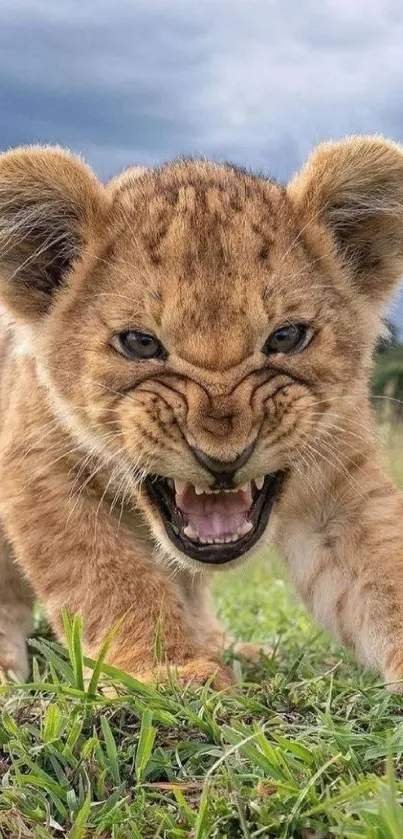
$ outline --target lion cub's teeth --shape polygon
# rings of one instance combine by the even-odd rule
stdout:
[[[186,483],[186,481],[177,479],[175,479],[174,482],[175,487],[175,491],[177,495],[182,495],[185,489]]]
[[[262,475],[262,477],[254,479],[254,483],[255,483],[257,489],[260,490],[263,488],[265,478]]]
[[[246,522],[238,529],[237,536],[239,537],[243,536],[250,532],[253,528],[253,524],[250,522]]]
[[[205,491],[202,487],[198,486],[194,486],[194,490],[196,495],[200,495],[204,493]]]
[[[190,525],[189,524],[184,528],[183,532],[186,537],[190,539],[195,540],[198,538],[198,534],[196,530]]]

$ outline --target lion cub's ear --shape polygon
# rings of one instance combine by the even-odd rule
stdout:
[[[343,141],[325,143],[316,149],[301,172],[288,185],[288,194],[296,207],[307,233],[318,222],[324,224],[332,236],[337,249],[351,275],[356,288],[377,304],[382,303],[399,281],[403,268],[403,149],[393,143],[377,137],[352,137]]]
[[[92,171],[78,158],[58,148],[33,146],[13,150],[0,155],[0,302],[15,316],[30,321],[48,312],[54,292],[63,284],[64,279],[85,245],[92,242],[100,228],[106,207],[106,194]]]

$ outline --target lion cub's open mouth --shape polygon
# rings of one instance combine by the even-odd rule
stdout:
[[[177,548],[190,557],[205,563],[224,564],[239,557],[250,549],[260,537],[266,528],[272,507],[283,476],[281,471],[233,490],[209,491],[196,487],[188,482],[152,476],[146,479],[147,490],[157,506],[168,535]]]

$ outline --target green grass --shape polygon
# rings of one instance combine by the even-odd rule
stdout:
[[[390,347],[382,352],[377,354],[376,360],[376,364],[372,381],[372,390],[375,395],[379,395],[387,393],[396,399],[403,400],[403,344]]]
[[[403,433],[401,424],[397,425],[392,425],[381,429],[380,438],[384,445],[385,459],[385,465],[389,472],[400,486],[403,487]]]
[[[27,686],[6,686],[1,689],[0,762],[0,836],[5,837],[54,837],[118,839],[164,837],[175,839],[278,837],[367,837],[371,839],[403,839],[403,699],[386,693],[377,679],[363,672],[350,656],[314,625],[292,592],[275,557],[267,555],[244,569],[216,577],[216,599],[221,617],[241,639],[266,641],[273,645],[273,655],[254,666],[234,661],[238,676],[245,681],[236,690],[182,689],[174,684],[156,691],[108,668],[108,675],[119,694],[107,700],[96,689],[103,665],[96,667],[91,685],[85,689],[80,621],[64,618],[68,636],[67,651],[49,639],[33,639],[33,682]],[[403,447],[396,436],[391,444],[391,461],[397,478],[403,479]]]

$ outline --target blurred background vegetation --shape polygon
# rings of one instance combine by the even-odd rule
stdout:
[[[381,424],[390,425],[397,430],[403,428],[403,342],[395,325],[391,321],[386,321],[387,333],[378,343],[375,358],[375,364],[372,382],[372,392],[375,411]]]

